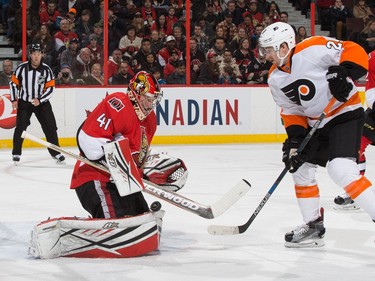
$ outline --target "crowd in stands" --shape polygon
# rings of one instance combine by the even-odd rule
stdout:
[[[288,13],[280,10],[277,1],[255,0],[191,0],[191,20],[186,22],[185,0],[108,0],[108,26],[104,29],[104,0],[27,0],[27,44],[40,43],[44,48],[45,56],[44,60],[55,72],[57,85],[116,85],[127,84],[137,70],[146,70],[152,72],[161,84],[186,84],[186,67],[190,67],[190,80],[192,84],[261,84],[266,83],[271,64],[257,52],[257,40],[263,29],[270,24],[279,21],[288,22]],[[355,38],[369,51],[375,49],[375,23],[370,5],[361,0],[351,7],[346,7],[341,0],[332,0],[328,7],[331,20],[331,36],[344,40],[349,38],[346,25],[346,17],[358,17],[363,19],[363,30]],[[7,31],[7,38],[19,51],[22,41],[22,0],[0,0],[0,16],[1,23]],[[307,15],[310,5],[309,0],[291,0],[294,6]],[[294,27],[297,43],[308,37],[304,26]],[[103,32],[108,32],[108,58],[104,57]],[[190,22],[190,42],[186,42],[186,23]],[[186,63],[186,44],[190,44],[190,60]],[[103,69],[106,64],[108,72],[108,81],[104,81]]]

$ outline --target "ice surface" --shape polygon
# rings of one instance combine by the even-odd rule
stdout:
[[[237,225],[246,222],[283,169],[280,144],[250,145],[165,146],[156,146],[156,150],[165,151],[184,160],[189,169],[189,178],[187,184],[180,192],[191,199],[206,204],[212,204],[241,179],[247,179],[252,185],[252,189],[238,203],[217,219],[207,220],[162,202],[165,215],[160,251],[149,256],[130,259],[91,259],[61,258],[50,260],[36,260],[26,255],[29,232],[35,224],[49,217],[74,216],[87,216],[76,197],[75,192],[69,189],[70,178],[75,161],[67,158],[66,165],[56,165],[45,149],[24,149],[19,167],[12,164],[10,150],[0,150],[1,191],[0,202],[0,281],[52,280],[123,281],[143,280],[148,281],[173,281],[254,280],[258,281],[279,280],[313,280],[366,281],[375,279],[375,225],[362,210],[353,212],[340,212],[333,210],[333,198],[342,192],[328,177],[325,168],[318,169],[318,178],[322,205],[325,209],[326,246],[318,249],[288,249],[283,246],[284,234],[303,222],[296,201],[291,177],[288,173],[245,234],[234,236],[211,236],[206,232],[209,224]],[[369,146],[367,154],[368,162],[367,175],[370,180],[375,181],[375,150]],[[65,148],[75,154],[78,148]],[[150,203],[155,199],[146,194],[146,198]]]

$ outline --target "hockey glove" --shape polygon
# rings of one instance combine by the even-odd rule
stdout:
[[[290,173],[295,173],[298,169],[301,165],[302,166],[305,161],[303,155],[297,153],[297,150],[301,143],[302,143],[303,139],[286,139],[286,141],[284,142],[282,150],[283,150],[283,156],[282,160],[285,164]]]
[[[349,95],[349,94],[353,88],[353,85],[349,82],[347,81],[348,73],[347,69],[345,67],[341,66],[330,66],[326,75],[326,78],[328,82],[331,93],[338,101],[342,102],[346,102]]]

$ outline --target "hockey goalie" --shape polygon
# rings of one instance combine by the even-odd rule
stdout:
[[[165,153],[150,153],[150,144],[156,130],[156,116],[154,110],[161,100],[162,96],[158,83],[148,72],[140,71],[132,79],[126,92],[116,92],[105,97],[87,117],[77,132],[77,143],[81,155],[91,161],[106,167],[109,173],[103,171],[80,161],[75,165],[70,186],[76,193],[83,208],[90,214],[90,218],[55,218],[39,223],[32,231],[29,249],[29,255],[43,259],[61,257],[114,258],[122,258],[140,256],[159,249],[163,212],[160,203],[151,204],[151,211],[141,191],[144,187],[143,178],[169,191],[177,191],[184,186],[188,174],[184,162]]]

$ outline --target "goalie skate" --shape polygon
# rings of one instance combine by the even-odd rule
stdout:
[[[324,222],[324,218],[323,214],[325,209],[321,208],[321,216],[316,220],[299,226],[294,230],[285,234],[285,247],[290,248],[311,248],[320,247],[324,246],[324,237],[325,231]]]
[[[334,202],[334,206],[332,207],[336,210],[341,211],[353,211],[358,210],[360,209],[351,198],[347,193],[345,193],[335,197]]]

